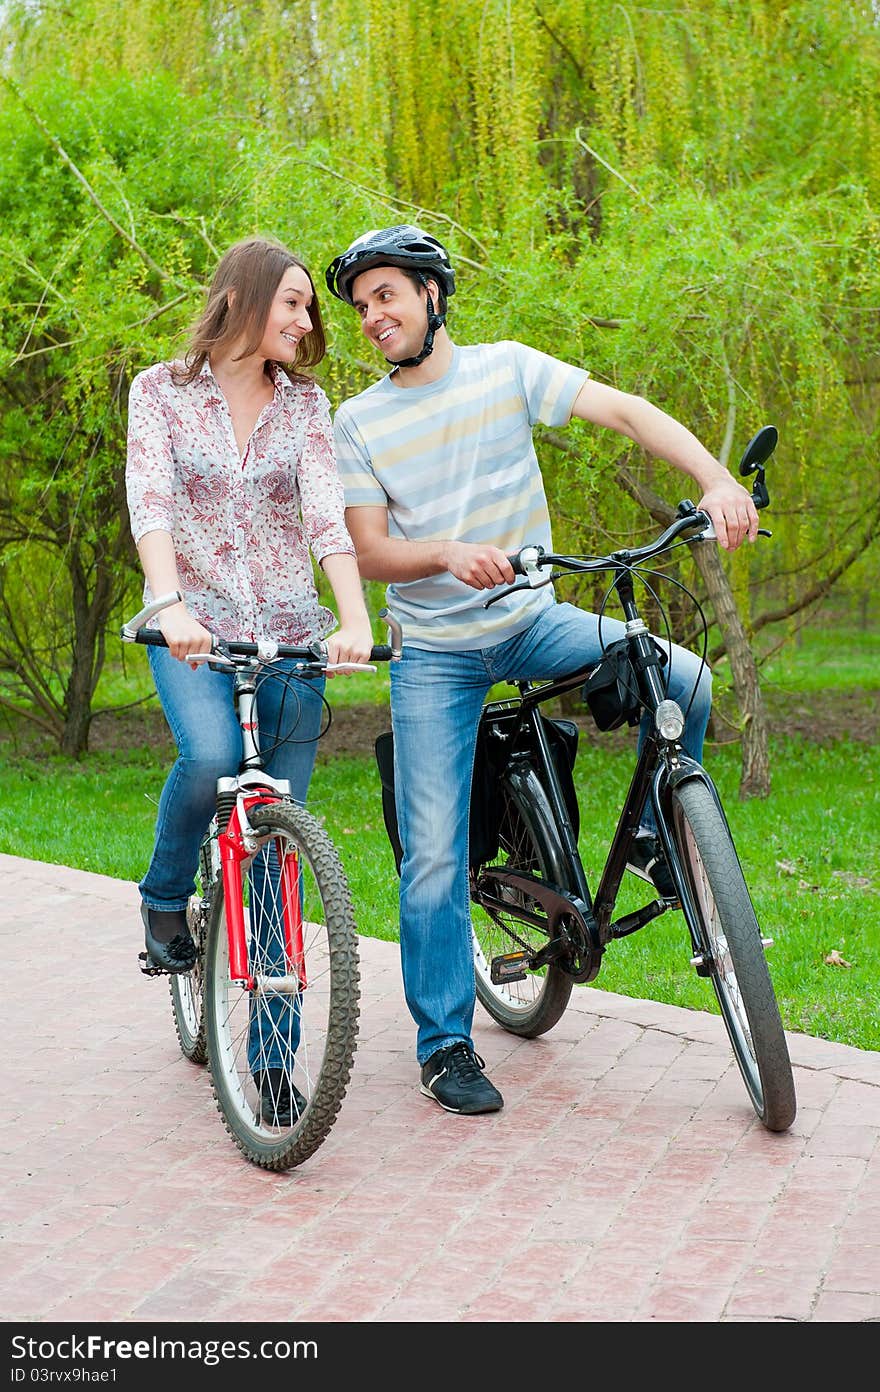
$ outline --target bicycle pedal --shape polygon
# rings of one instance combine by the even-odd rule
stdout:
[[[526,967],[530,960],[530,954],[524,951],[518,951],[497,956],[492,959],[490,965],[490,979],[493,984],[500,985],[516,981],[528,979]]]
[[[167,974],[163,968],[155,963],[145,951],[138,954],[139,962],[143,963],[140,968],[143,974],[153,977]]]

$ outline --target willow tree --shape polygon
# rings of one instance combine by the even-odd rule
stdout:
[[[5,62],[25,94],[51,74],[91,102],[87,146],[106,178],[100,189],[117,222],[113,255],[128,265],[126,199],[141,247],[171,278],[194,284],[205,256],[190,234],[199,221],[213,243],[257,229],[283,237],[318,268],[363,228],[398,219],[420,219],[448,243],[460,274],[450,325],[460,340],[517,336],[659,402],[732,463],[754,429],[770,420],[781,432],[772,483],[774,541],[727,558],[702,551],[697,585],[716,599],[711,651],[722,680],[730,661],[744,725],[745,792],[768,786],[752,641],[766,629],[786,631],[856,575],[877,576],[877,378],[880,56],[876,8],[866,2],[832,7],[818,0],[689,0],[663,10],[582,0],[453,0],[434,8],[402,0],[392,8],[376,0],[192,0],[183,24],[172,0],[45,2],[38,7],[7,4]],[[592,548],[631,538],[674,504],[681,484],[614,438],[575,425],[561,438],[542,437],[540,448],[559,533],[572,544]],[[131,80],[161,67],[177,122],[167,129],[159,191],[150,175],[132,186],[125,159],[101,165],[102,131],[120,119],[101,94],[109,79]],[[323,380],[336,401],[362,386],[374,372],[352,318],[330,305],[331,353]],[[42,152],[33,155],[81,218],[95,216],[49,137],[64,128],[69,94],[56,111],[43,104]],[[25,239],[29,234],[28,196],[6,185]],[[161,347],[148,328],[142,347]],[[152,285],[151,304],[169,303]]]
[[[132,550],[123,483],[127,388],[132,373],[168,351],[174,312],[194,309],[198,287],[195,272],[211,251],[179,205],[190,104],[183,105],[165,79],[149,78],[137,84],[116,78],[80,97],[65,83],[32,86],[28,96],[6,82],[0,104],[5,137],[0,158],[0,291],[3,307],[0,363],[0,702],[18,707],[24,700],[31,717],[57,736],[62,750],[77,755],[86,747],[109,617],[131,585]],[[205,170],[194,160],[188,174],[201,193]],[[164,155],[173,142],[179,159],[172,177]]]

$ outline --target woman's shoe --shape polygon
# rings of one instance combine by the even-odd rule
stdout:
[[[279,1127],[291,1127],[303,1114],[308,1106],[306,1101],[283,1068],[271,1068],[254,1073],[254,1078],[260,1093],[260,1114],[263,1121],[269,1125]]]
[[[172,974],[189,972],[196,963],[197,952],[187,924],[186,911],[161,911],[147,908],[142,902],[141,913],[145,930],[145,944],[148,967],[158,968]]]

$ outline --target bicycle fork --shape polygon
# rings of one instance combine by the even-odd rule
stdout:
[[[258,785],[248,792],[248,774],[238,779],[226,778],[218,780],[218,824],[225,827],[218,838],[226,911],[230,979],[241,983],[245,989],[276,994],[297,994],[307,987],[304,946],[302,903],[299,862],[295,851],[284,850],[280,838],[274,841],[279,871],[278,892],[282,911],[285,971],[283,975],[254,976],[250,969],[244,914],[242,866],[262,851],[269,857],[271,850],[266,838],[255,836],[247,814],[252,807],[274,803],[289,790],[286,780],[273,780],[261,772]],[[251,905],[251,917],[256,914],[256,905]]]

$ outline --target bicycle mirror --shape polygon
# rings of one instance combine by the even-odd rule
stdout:
[[[754,436],[746,448],[740,462],[739,469],[741,476],[748,476],[757,470],[772,455],[778,440],[778,430],[772,426],[765,426]]]

